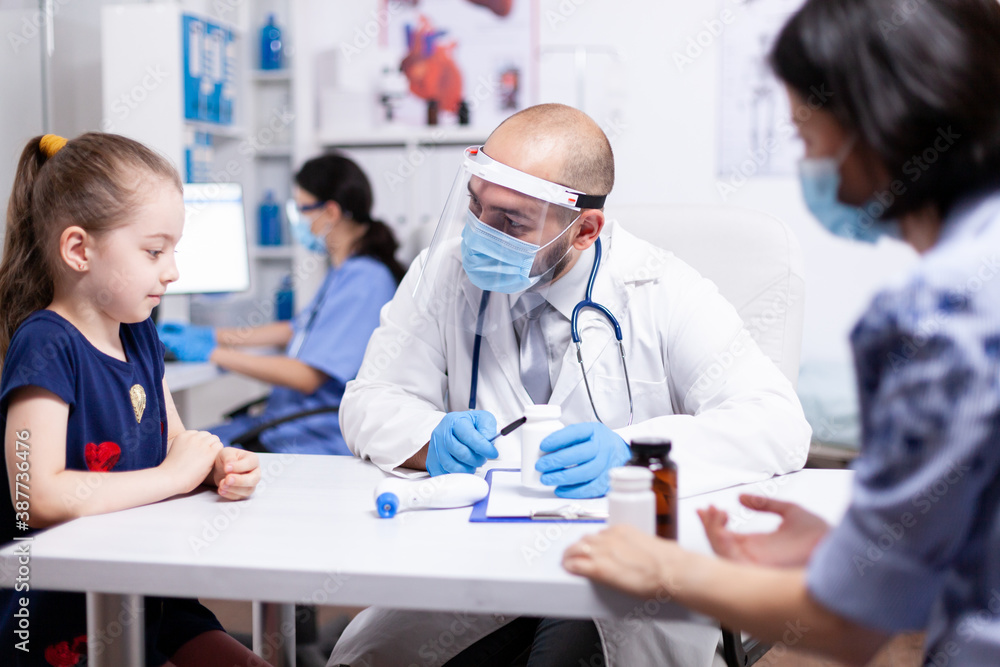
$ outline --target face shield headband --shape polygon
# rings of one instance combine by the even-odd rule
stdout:
[[[573,225],[579,216],[572,221],[554,238],[542,245],[514,237],[481,221],[473,210],[467,210],[461,236],[461,252],[463,268],[470,281],[477,287],[486,291],[512,294],[530,288],[557,267],[560,257],[550,266],[532,275],[536,257],[542,251],[556,243]],[[465,169],[470,179],[474,177],[564,209],[577,211],[603,205],[605,197],[592,197],[525,173],[493,160],[481,148],[473,147],[466,150]]]
[[[492,159],[479,147],[466,148],[464,164],[466,170],[471,175],[549,203],[579,211],[585,209],[599,209],[605,207],[606,195],[588,195],[555,183],[526,173]]]

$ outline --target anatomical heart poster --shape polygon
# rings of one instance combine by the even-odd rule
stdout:
[[[462,125],[487,132],[509,115],[534,103],[537,72],[537,15],[536,0],[386,0],[384,8],[388,21],[384,45],[406,83],[392,113],[396,121],[408,125]]]

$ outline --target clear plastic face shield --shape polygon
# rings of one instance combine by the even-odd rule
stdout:
[[[579,215],[583,209],[602,206],[604,197],[592,197],[510,167],[492,159],[479,146],[466,149],[462,166],[454,183],[426,256],[414,294],[418,307],[425,308],[441,297],[442,290],[453,289],[465,282],[480,292],[516,295],[529,289],[543,294],[549,284],[560,275],[570,257]]]

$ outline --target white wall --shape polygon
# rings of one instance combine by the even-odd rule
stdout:
[[[53,39],[54,48],[51,59],[52,83],[52,132],[69,138],[87,131],[101,130],[102,121],[101,44],[101,7],[106,5],[141,4],[144,0],[80,0],[55,3]],[[0,0],[0,35],[4,36],[0,55],[0,89],[6,91],[0,111],[0,202],[5,210],[15,170],[17,157],[28,139],[42,131],[42,91],[41,64],[43,39],[36,27],[40,22],[37,2],[30,0]],[[184,0],[184,7],[208,11],[211,0]]]
[[[5,8],[0,10],[0,34],[5,37],[4,44],[0,49],[0,89],[5,91],[4,102],[0,104],[0,188],[0,204],[4,213],[12,185],[18,158],[28,140],[43,132],[41,66],[42,40],[37,29],[38,13],[33,9]],[[10,98],[16,95],[17,103],[12,103]]]
[[[907,247],[888,241],[874,248],[835,239],[819,227],[804,208],[795,178],[751,179],[725,202],[718,190],[716,174],[720,92],[721,42],[716,38],[692,64],[680,71],[674,60],[675,51],[683,53],[690,40],[706,29],[704,22],[719,18],[722,2],[692,2],[688,0],[541,0],[541,32],[543,44],[608,44],[620,49],[624,59],[625,93],[621,134],[612,141],[616,152],[617,182],[612,198],[620,204],[674,203],[730,204],[764,210],[789,224],[803,245],[807,271],[807,297],[803,360],[847,358],[847,333],[877,287],[913,263],[914,255]],[[742,12],[735,12],[736,20],[724,26],[725,31],[740,31]],[[548,101],[543,80],[542,101]]]
[[[753,178],[725,200],[719,192],[717,174],[721,58],[721,41],[717,38],[682,72],[674,62],[674,52],[683,52],[689,40],[705,30],[705,22],[719,17],[723,1],[659,0],[538,0],[540,41],[543,62],[539,101],[577,102],[570,57],[557,51],[582,44],[596,50],[605,47],[618,51],[622,62],[616,66],[608,56],[591,56],[585,109],[608,130],[616,153],[617,183],[610,200],[617,205],[676,203],[725,204],[759,209],[782,219],[795,231],[803,247],[807,270],[807,302],[803,361],[847,359],[847,337],[851,327],[878,287],[913,263],[915,255],[901,244],[886,241],[874,248],[835,239],[821,229],[805,210],[795,178]],[[307,83],[317,78],[314,61],[318,52],[335,48],[342,42],[357,44],[359,33],[372,30],[381,0],[332,3],[321,0],[301,0],[299,11],[303,24],[296,27],[298,73]],[[361,80],[378,65],[377,48],[371,45],[333,76]],[[319,147],[307,142],[307,131],[315,122],[310,86],[301,86],[298,101],[304,120],[300,150],[306,153]],[[724,31],[739,31],[746,23],[742,7]],[[377,204],[392,196],[373,174]],[[454,170],[447,170],[445,188]],[[440,170],[440,164],[422,168]]]
[[[581,45],[615,48],[623,57],[620,66],[609,66],[607,58],[592,57],[586,109],[608,128],[616,152],[618,179],[611,201],[620,205],[672,203],[723,203],[760,209],[786,221],[800,238],[806,258],[808,289],[803,360],[846,358],[846,338],[853,321],[878,286],[913,262],[912,252],[892,242],[871,248],[832,239],[805,213],[794,178],[752,179],[724,202],[717,188],[716,168],[721,44],[717,38],[692,65],[679,72],[672,56],[705,30],[704,22],[718,17],[722,0],[536,0],[539,12],[540,45],[544,55],[539,101],[576,102],[568,56],[550,53],[553,48]],[[295,11],[288,37],[295,64],[297,124],[296,155],[301,159],[317,151],[314,88],[318,76],[331,73],[315,71],[316,54],[356,40],[361,31],[381,30],[376,18],[382,0],[331,2],[324,0],[295,0]],[[57,130],[70,136],[100,126],[99,7],[107,1],[89,0],[78,3],[63,3],[56,23],[55,118]],[[376,189],[376,204],[391,222],[399,217],[394,202],[399,193],[389,191],[379,174],[397,167],[399,156],[382,153],[369,167]],[[450,183],[455,168],[449,168],[449,150],[421,166],[430,182],[422,206],[432,210]],[[372,46],[336,74],[359,81],[370,75],[379,65],[378,49]],[[0,175],[5,198],[9,188],[10,155],[35,129],[26,127],[17,137],[4,132],[5,169]],[[38,66],[21,56],[17,71],[30,75]],[[742,23],[739,12],[724,31],[740,31]],[[15,72],[4,66],[5,91],[22,89],[6,83]],[[256,39],[254,24],[246,38]]]

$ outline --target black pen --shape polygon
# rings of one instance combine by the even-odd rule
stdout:
[[[518,428],[526,422],[527,417],[522,417],[504,427],[495,435],[487,440],[492,443],[501,436],[506,436]]]

